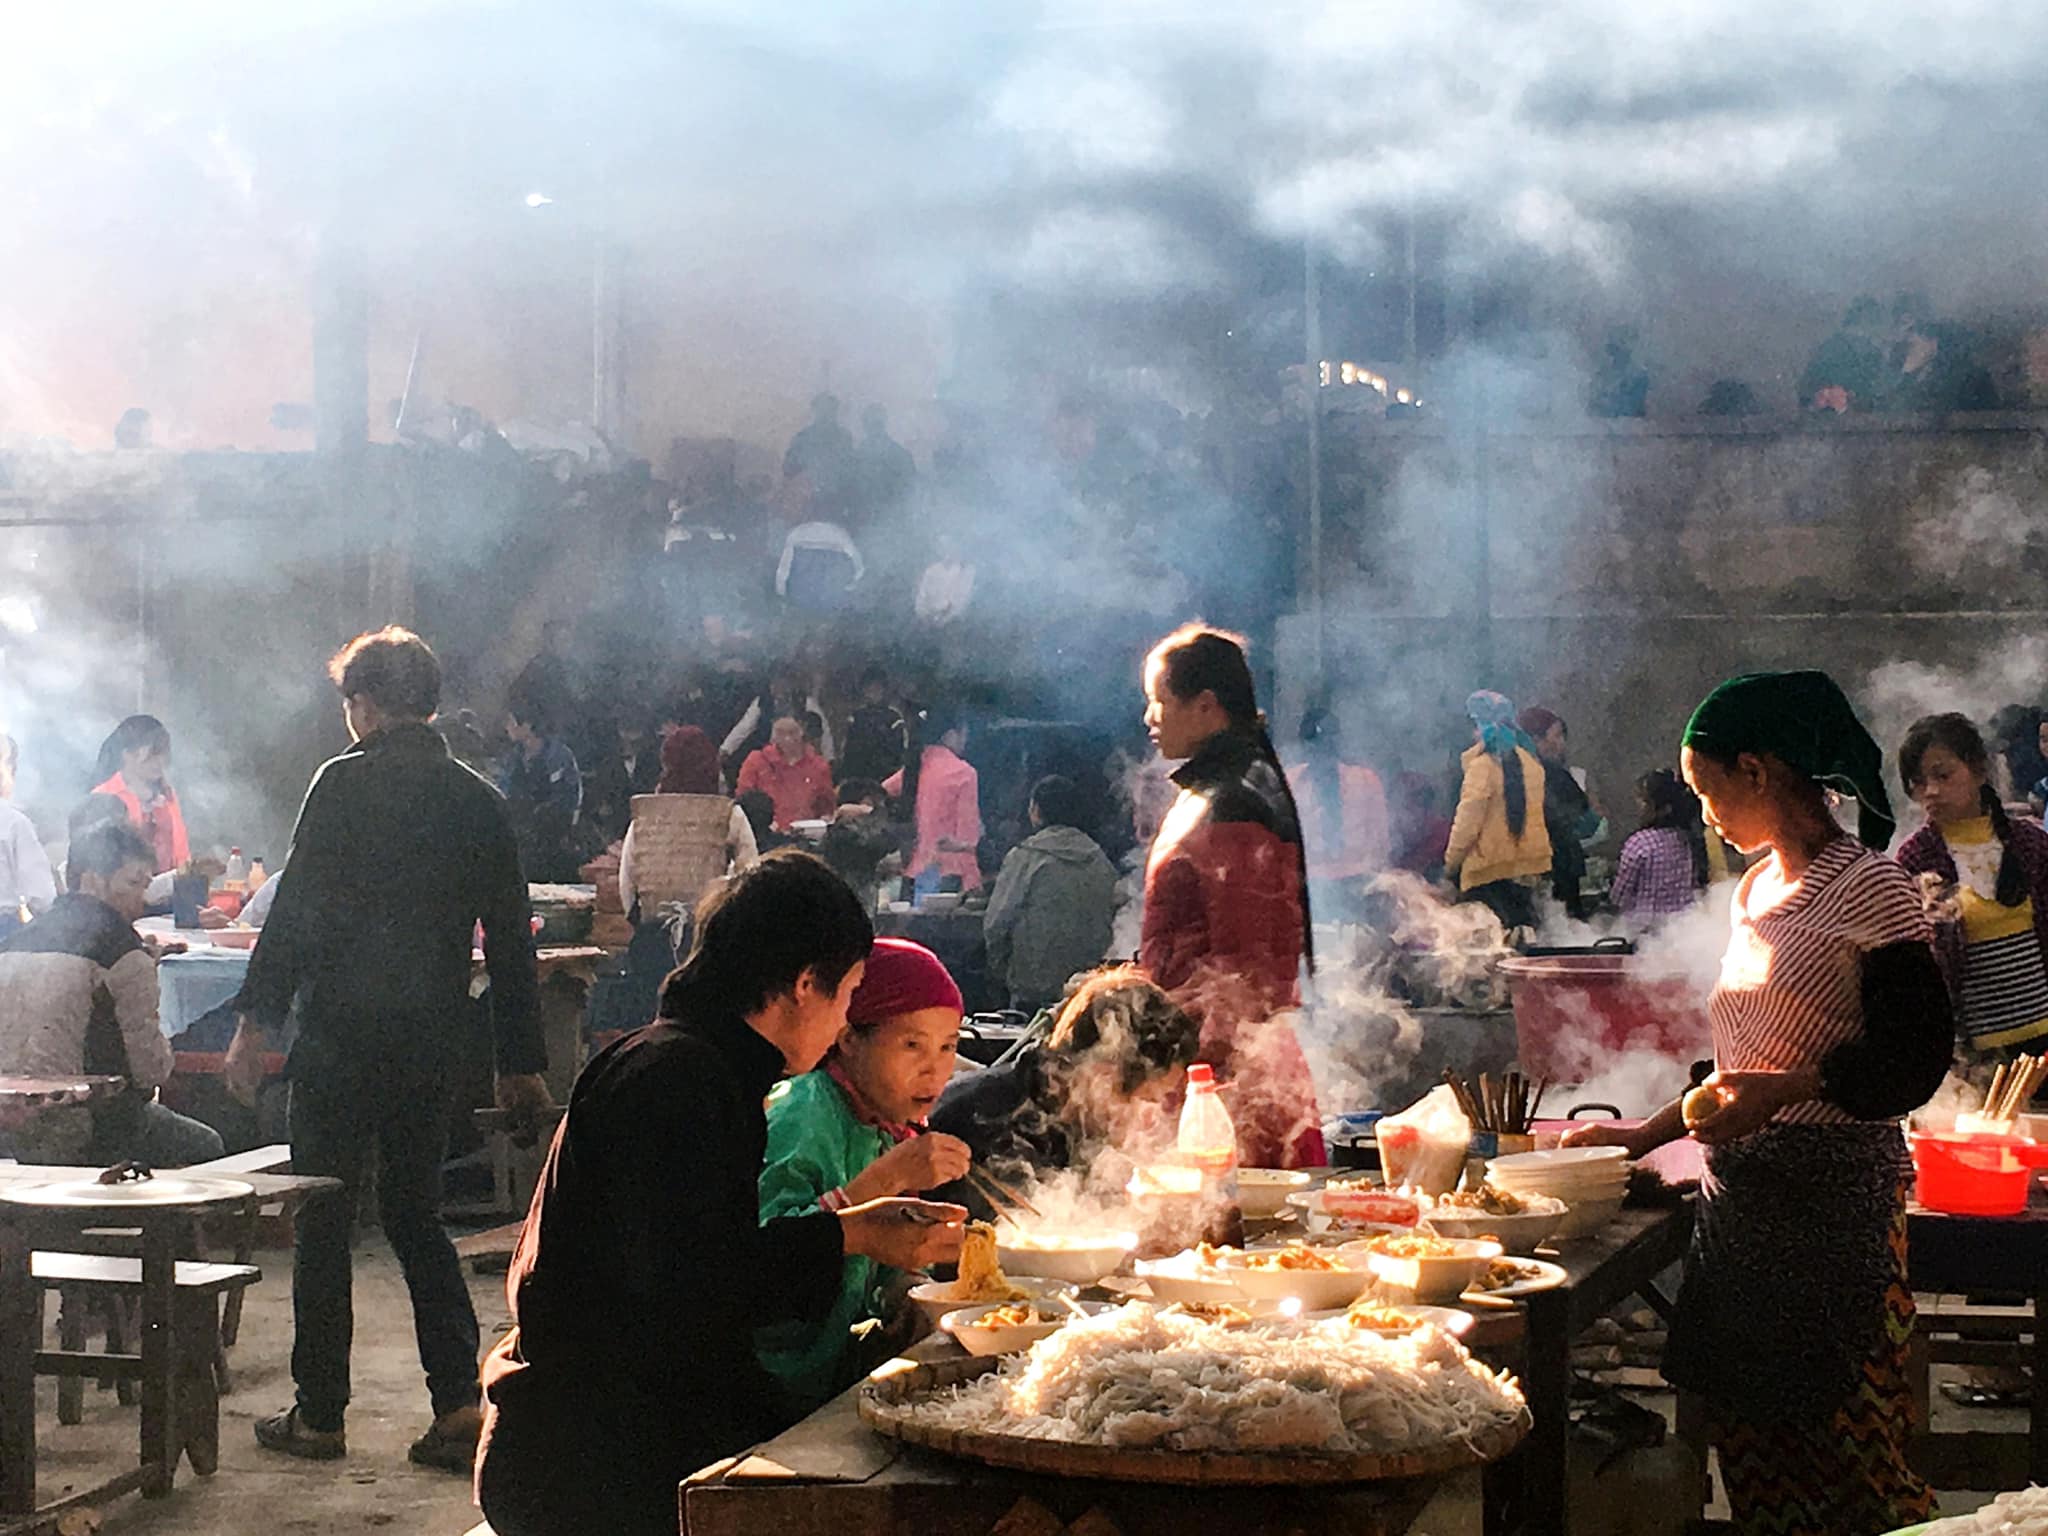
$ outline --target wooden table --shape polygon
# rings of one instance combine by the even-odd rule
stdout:
[[[22,1076],[0,1076],[0,1131],[18,1127],[45,1108],[87,1104],[119,1092],[126,1080],[118,1076],[81,1074],[67,1077],[44,1078]]]
[[[701,1472],[682,1485],[683,1536],[899,1536],[988,1536],[999,1527],[1008,1536],[1176,1536],[1206,1530],[1238,1536],[1276,1536],[1305,1530],[1323,1536],[1399,1536],[1410,1528],[1443,1481],[1436,1477],[1326,1488],[1185,1488],[1061,1478],[1008,1471],[928,1452],[876,1434],[857,1417],[857,1389],[840,1396],[781,1436]],[[959,1358],[962,1352],[951,1340],[933,1336],[908,1352],[913,1360]]]
[[[218,1195],[169,1205],[48,1208],[8,1202],[9,1187],[93,1178],[98,1169],[44,1165],[0,1164],[0,1532],[43,1521],[70,1507],[100,1502],[138,1488],[149,1498],[169,1494],[182,1447],[177,1401],[176,1363],[180,1360],[174,1287],[177,1248],[188,1239],[194,1217],[207,1211],[266,1199],[299,1198],[340,1188],[338,1180],[287,1175],[244,1175],[239,1179],[253,1194],[229,1188]],[[102,1356],[41,1350],[43,1299],[30,1267],[35,1248],[65,1249],[82,1229],[94,1226],[136,1228],[141,1232],[140,1435],[137,1468],[39,1509],[36,1502],[35,1377],[39,1369],[54,1374],[94,1374],[103,1366]]]
[[[1685,1256],[1694,1220],[1690,1203],[1668,1208],[1626,1210],[1603,1232],[1563,1245],[1551,1259],[1567,1271],[1567,1283],[1524,1300],[1526,1332],[1519,1372],[1534,1423],[1530,1436],[1518,1450],[1485,1470],[1487,1536],[1563,1536],[1569,1527],[1568,1486],[1572,1341],[1629,1297],[1640,1295],[1668,1321],[1672,1302],[1655,1289],[1655,1278]]]
[[[2027,1211],[2011,1218],[1964,1217],[1909,1206],[1909,1280],[1915,1292],[1978,1295],[2007,1293],[2028,1297],[2032,1305],[2030,1362],[2034,1388],[2023,1455],[2016,1436],[1974,1431],[1927,1432],[1915,1439],[1915,1464],[1942,1487],[1998,1490],[2029,1482],[2048,1485],[2048,1406],[2042,1385],[2048,1378],[2048,1248],[2048,1192],[2037,1184]]]

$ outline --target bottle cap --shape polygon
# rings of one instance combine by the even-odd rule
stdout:
[[[1214,1085],[1213,1067],[1209,1064],[1198,1062],[1189,1066],[1187,1070],[1187,1081],[1190,1086]]]

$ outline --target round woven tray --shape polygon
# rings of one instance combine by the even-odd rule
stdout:
[[[909,1410],[932,1394],[976,1378],[999,1366],[999,1359],[975,1358],[923,1364],[868,1381],[860,1391],[859,1413],[876,1431],[907,1443],[990,1465],[1052,1476],[1181,1485],[1248,1486],[1357,1483],[1438,1474],[1498,1459],[1519,1444],[1531,1426],[1526,1408],[1513,1422],[1471,1443],[1456,1442],[1394,1455],[1332,1455],[1201,1452],[1085,1445],[988,1432],[946,1430],[914,1417]]]

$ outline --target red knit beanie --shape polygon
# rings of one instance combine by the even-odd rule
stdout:
[[[959,988],[937,956],[926,947],[900,938],[877,937],[867,959],[863,978],[848,1007],[848,1022],[858,1025],[876,1024],[892,1017],[931,1008],[945,1008],[964,1013],[964,1002]]]

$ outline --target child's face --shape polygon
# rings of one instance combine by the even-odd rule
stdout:
[[[929,1115],[951,1078],[956,1061],[962,1013],[952,1008],[936,1007],[894,1016],[864,1029],[847,1028],[839,1038],[840,1059],[863,1099],[884,1119],[901,1122],[921,1122]]]
[[[1981,795],[1985,778],[1945,746],[1931,745],[1922,755],[1918,780],[1908,787],[1913,797],[1930,820],[1939,825],[1971,819],[1983,813]]]

